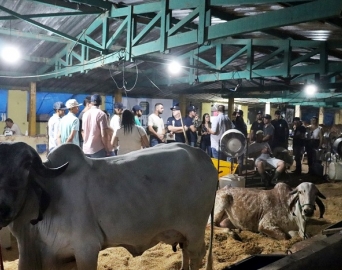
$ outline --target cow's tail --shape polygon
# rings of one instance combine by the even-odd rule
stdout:
[[[213,261],[212,250],[214,234],[214,214],[215,200],[214,203],[211,213],[210,224],[210,240],[209,245],[206,265],[205,270],[212,270],[213,268]]]

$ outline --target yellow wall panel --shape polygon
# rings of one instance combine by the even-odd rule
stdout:
[[[25,134],[25,131],[28,130],[27,113],[27,93],[26,91],[16,90],[12,90],[8,91],[8,106],[7,117],[12,119],[14,123],[16,123],[19,127],[22,133]]]

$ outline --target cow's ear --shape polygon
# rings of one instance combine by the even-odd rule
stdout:
[[[325,207],[321,200],[317,197],[316,198],[316,202],[318,206],[320,211],[320,215],[319,218],[323,218],[323,216],[325,212]]]
[[[297,202],[299,197],[297,196],[299,195],[297,195],[293,197],[289,205],[289,210],[291,211],[294,207],[296,203]],[[292,193],[291,191],[290,195]]]
[[[317,196],[323,199],[326,199],[326,197],[319,191],[318,190]]]

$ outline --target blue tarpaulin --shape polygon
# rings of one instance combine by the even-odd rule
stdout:
[[[0,113],[7,113],[7,105],[8,101],[7,103],[8,97],[8,90],[0,89]]]

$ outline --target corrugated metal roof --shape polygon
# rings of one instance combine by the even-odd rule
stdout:
[[[38,91],[62,91],[82,93],[102,92],[108,94],[114,94],[115,89],[123,83],[122,73],[110,65],[105,66],[83,73],[74,74],[70,77],[64,77],[38,81],[37,86]],[[308,22],[265,30],[242,34],[232,37],[238,39],[259,39],[263,38],[272,39],[321,40],[323,41],[330,40],[342,41],[342,20],[339,16],[325,20]],[[57,38],[57,35],[18,19],[8,20],[0,19],[0,29],[11,29],[14,35],[5,35],[0,33],[1,42],[12,42],[19,45],[23,56],[28,57],[52,58],[64,48],[65,44],[38,39],[28,38],[22,36],[14,30],[35,35],[44,35]],[[138,67],[139,74],[136,86],[132,91],[126,93],[130,96],[151,96],[171,98],[178,98],[178,94],[174,94],[173,91],[187,89],[193,86],[188,84],[171,84],[167,86],[162,86],[155,83],[156,77],[169,78],[164,65],[140,61]],[[220,7],[212,7],[213,16],[211,21],[211,25],[223,23],[238,18],[253,16],[267,12],[286,8],[289,3],[275,3],[271,4],[236,5],[224,5]],[[94,14],[89,15],[57,17],[32,18],[33,20],[74,37],[86,29],[100,15]],[[42,63],[29,61],[21,61],[19,66],[8,66],[0,61],[0,75],[7,74],[23,75],[23,78],[0,77],[0,87],[13,86],[26,88],[30,80],[28,76],[36,74]],[[33,1],[12,1],[0,0],[0,5],[22,15],[71,12],[69,9],[57,6],[47,5]],[[180,55],[197,48],[196,44],[175,47],[167,54],[161,54],[155,53],[151,55],[160,59],[170,59],[174,56]],[[194,100],[223,101],[219,93],[187,94],[187,98]],[[136,77],[134,63],[126,63],[126,69],[133,69],[132,73],[126,71],[124,79],[128,82],[127,89],[131,88]],[[238,71],[243,69],[247,60],[247,56],[243,56],[224,69],[228,71]],[[192,9],[172,10],[172,17],[180,20],[189,15]],[[108,1],[121,6],[132,5],[160,1],[149,1],[128,0],[124,1]],[[235,46],[223,45],[223,57],[229,57],[238,51],[241,47]],[[341,61],[342,55],[341,50],[337,49],[329,53],[329,61]],[[122,20],[110,19],[109,33],[113,34],[121,24]],[[146,42],[158,39],[161,31],[154,29],[142,41]],[[201,53],[201,58],[214,62],[215,52],[214,49]],[[217,89],[222,88],[222,82],[214,82],[205,86],[205,89]],[[126,47],[126,41],[124,35],[116,41],[115,48]],[[100,28],[91,34],[94,40],[100,41],[102,34]],[[256,60],[268,54],[267,48],[256,52]],[[204,74],[205,64],[197,63],[197,74]],[[274,84],[274,81],[283,82],[281,78],[275,77],[270,81],[264,80],[263,84]],[[242,83],[246,88],[254,83],[243,79]],[[298,55],[306,52],[305,48],[295,48]],[[146,74],[145,70],[156,69],[156,74]],[[232,85],[237,84],[238,77],[230,81]],[[0,17],[9,15],[0,10]],[[198,24],[199,18],[195,18],[191,23]],[[138,33],[143,28],[142,24],[138,24]],[[200,84],[193,89],[203,89]],[[116,75],[111,77],[109,69]],[[318,59],[316,55],[310,59]],[[142,18],[148,22],[149,18]],[[79,50],[76,45],[75,51]],[[90,57],[94,56],[91,51]],[[63,2],[55,0],[56,3]]]

